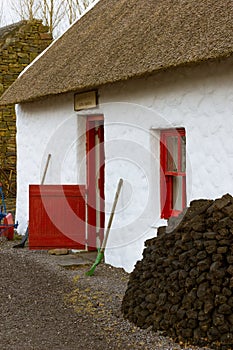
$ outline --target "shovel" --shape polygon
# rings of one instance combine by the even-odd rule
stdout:
[[[119,196],[123,183],[123,179],[120,179],[118,185],[115,196],[113,205],[109,219],[105,236],[101,247],[98,251],[98,253],[95,261],[90,270],[86,272],[87,277],[88,276],[92,276],[94,273],[96,267],[102,260],[104,256],[104,253],[110,230],[114,215],[116,206],[118,201]]]

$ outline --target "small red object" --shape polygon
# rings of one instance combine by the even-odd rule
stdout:
[[[3,235],[9,239],[7,240],[13,240],[14,236],[14,224],[13,217],[11,213],[8,213],[4,218],[4,225],[1,225],[0,227],[3,231]]]

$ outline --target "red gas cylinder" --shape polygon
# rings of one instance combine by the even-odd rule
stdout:
[[[13,217],[11,213],[9,213],[5,216],[4,221],[4,227],[5,225],[4,233],[4,237],[5,235],[8,239],[9,240],[13,240],[14,236],[14,224]],[[7,227],[8,226],[10,227]]]

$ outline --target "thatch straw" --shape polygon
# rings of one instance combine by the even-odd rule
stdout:
[[[3,96],[0,102],[2,104],[16,103],[35,100],[47,96],[73,91],[80,91],[98,87],[105,84],[128,79],[176,66],[230,56],[233,52],[233,0],[105,0],[101,0],[91,10],[78,21],[58,40],[28,69],[17,79]]]

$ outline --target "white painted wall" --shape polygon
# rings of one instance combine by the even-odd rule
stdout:
[[[83,141],[81,136],[82,132],[82,127],[78,128],[77,116],[73,109],[73,100],[71,95],[61,97],[58,99],[49,99],[41,101],[37,103],[24,104],[16,106],[17,122],[17,190],[16,217],[19,222],[18,233],[23,234],[27,226],[28,216],[28,205],[29,199],[28,188],[29,184],[40,184],[42,180],[48,155],[51,154],[51,156],[44,183],[47,184],[68,184],[85,183],[84,177],[80,179],[77,174],[77,163],[80,157],[80,154],[85,147],[85,140],[80,147],[80,142]]]
[[[185,127],[187,138],[187,191],[188,201],[197,198],[216,198],[228,192],[233,194],[233,155],[232,140],[233,120],[232,116],[233,104],[233,62],[229,59],[220,63],[206,63],[195,67],[183,68],[142,79],[115,84],[99,90],[100,104],[96,109],[77,113],[73,111],[73,94],[68,94],[62,97],[52,98],[42,102],[21,105],[17,107],[18,178],[17,217],[20,223],[20,233],[25,228],[27,215],[27,189],[29,183],[39,183],[48,152],[53,155],[47,178],[46,183],[85,183],[85,114],[103,113],[105,120],[105,150],[106,164],[105,168],[106,222],[107,223],[119,177],[125,179],[109,239],[105,256],[106,262],[131,272],[136,261],[141,258],[145,240],[156,235],[155,226],[161,226],[160,214],[159,165],[159,130],[172,127]]]

